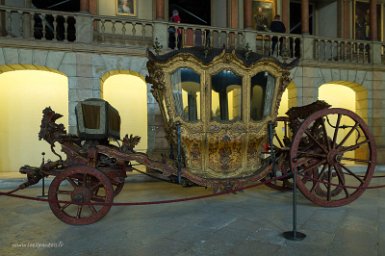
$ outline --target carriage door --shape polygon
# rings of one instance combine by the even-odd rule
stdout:
[[[189,166],[189,171],[193,173],[201,173],[203,166],[203,145],[204,131],[201,113],[202,99],[202,93],[201,78],[200,74],[193,69],[188,67],[181,67],[171,73],[172,94],[174,105],[174,109],[177,120],[183,123],[181,132],[182,138],[182,146],[185,153],[186,161],[186,165]]]
[[[244,123],[242,123],[242,106],[243,102],[242,91],[242,76],[230,69],[223,69],[207,76],[208,82],[211,86],[206,96],[208,104],[206,116],[207,116],[206,149],[207,150],[205,163],[208,174],[212,177],[233,177],[242,170],[242,145],[246,138],[246,132]]]

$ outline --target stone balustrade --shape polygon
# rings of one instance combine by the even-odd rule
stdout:
[[[16,8],[0,5],[0,37],[4,39],[13,39],[12,44],[15,48],[19,39],[25,46],[26,40],[33,41],[34,47],[45,47],[44,43],[51,42],[64,43],[60,45],[61,49],[66,47],[73,49],[83,44],[82,51],[86,50],[84,45],[94,45],[93,49],[103,47],[127,53],[127,49],[121,46],[129,46],[136,49],[151,48],[156,45],[160,51],[166,51],[170,49],[170,39],[182,41],[181,47],[189,47],[194,46],[224,48],[239,48],[254,51],[263,56],[274,56],[284,58],[298,58],[303,62],[328,63],[367,65],[385,65],[385,45],[380,42],[351,40],[292,34],[283,34],[250,30],[244,30],[185,24],[177,24],[168,22],[138,19],[130,17],[92,15],[84,13],[72,13],[22,8]],[[179,32],[180,38],[178,40],[178,33],[170,34],[170,27]],[[51,43],[50,47],[56,47]]]

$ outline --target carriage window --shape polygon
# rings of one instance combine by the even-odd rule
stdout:
[[[256,121],[261,120],[266,116],[270,115],[273,102],[275,83],[275,79],[272,75],[267,72],[260,72],[251,78],[251,89],[250,93],[251,97],[250,102],[250,115],[251,119]]]
[[[242,114],[242,77],[236,74],[230,70],[224,70],[212,76],[211,81],[212,86],[211,97],[211,119],[221,121],[234,121],[241,120]]]
[[[173,88],[173,96],[176,114],[181,117],[187,121],[195,121],[200,120],[200,75],[196,73],[193,69],[187,68],[178,68],[171,76],[171,80]]]

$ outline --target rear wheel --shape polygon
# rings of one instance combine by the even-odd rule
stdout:
[[[355,200],[362,194],[369,183],[374,171],[376,160],[376,151],[374,139],[367,126],[363,120],[356,114],[348,110],[335,108],[336,109],[324,109],[310,115],[301,125],[293,139],[293,141],[290,151],[290,161],[291,169],[297,172],[297,186],[304,196],[316,204],[328,207],[332,207],[345,205]]]

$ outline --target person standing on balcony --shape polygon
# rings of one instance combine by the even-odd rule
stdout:
[[[271,23],[270,28],[271,32],[278,33],[286,33],[286,28],[284,24],[281,20],[280,15],[277,14]],[[272,55],[274,55],[274,53],[276,46],[278,42],[278,36],[273,36],[272,39]],[[276,53],[278,54],[282,54],[283,42],[283,38],[284,37],[280,36],[279,42],[279,52]]]
[[[168,29],[169,35],[169,48],[174,49],[176,45],[179,50],[181,48],[182,38],[182,30],[179,28],[171,27]],[[180,18],[178,10],[173,10],[172,15],[170,19],[171,22],[177,23],[181,23],[181,18]]]

